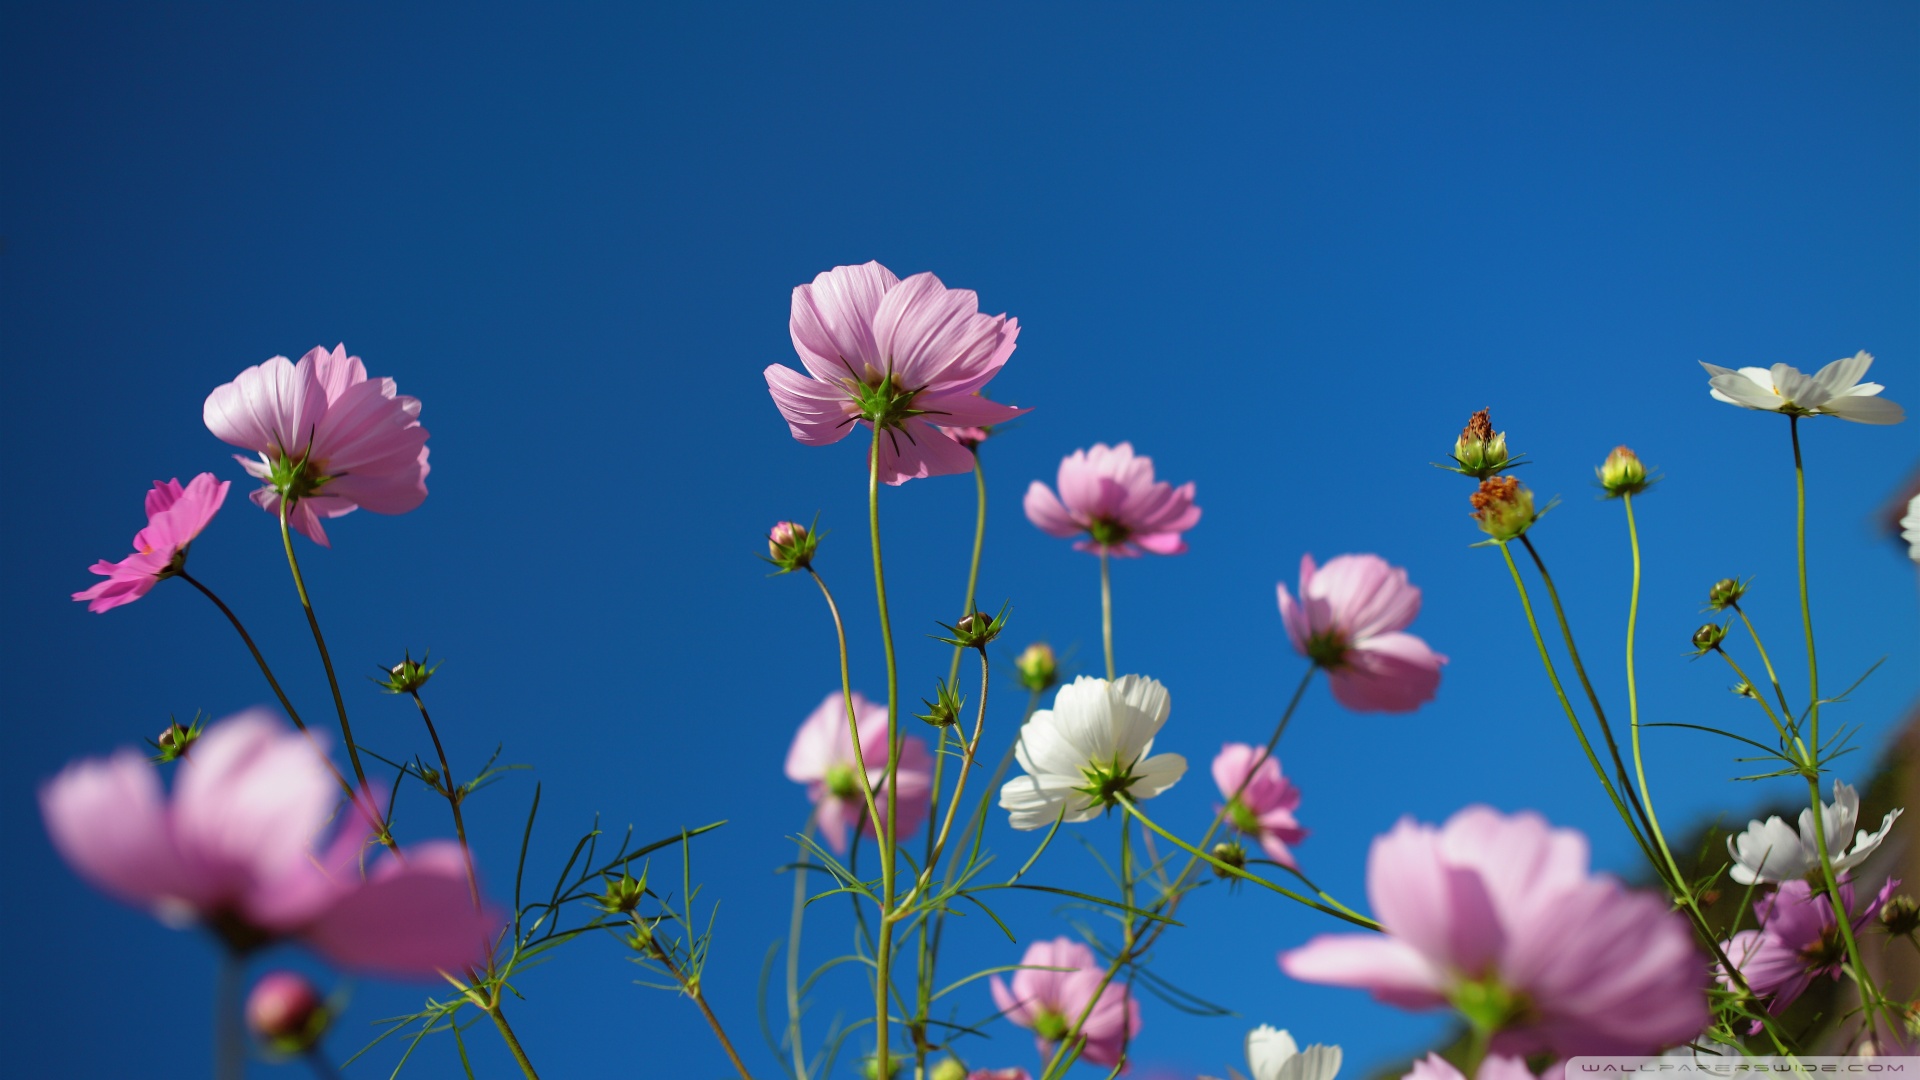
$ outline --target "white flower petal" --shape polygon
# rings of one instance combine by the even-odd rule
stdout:
[[[1834,398],[1821,407],[1820,412],[1856,422],[1879,425],[1890,425],[1904,421],[1904,409],[1896,403],[1880,397],[1861,394],[1850,394]]]
[[[1128,794],[1136,800],[1151,798],[1165,791],[1182,778],[1187,768],[1187,761],[1182,755],[1170,753],[1151,756],[1141,761],[1134,768],[1135,782],[1128,788]]]
[[[1853,356],[1833,361],[1821,368],[1813,377],[1830,396],[1836,396],[1846,392],[1860,382],[1873,361],[1873,357],[1862,349]]]
[[[1903,808],[1897,808],[1886,814],[1880,829],[1872,834],[1861,829],[1856,835],[1852,849],[1841,855],[1837,850],[1830,852],[1836,872],[1849,871],[1865,861],[1882,842],[1903,812]]]
[[[1248,1033],[1245,1040],[1245,1048],[1252,1080],[1278,1080],[1284,1065],[1298,1053],[1297,1046],[1289,1031],[1262,1024]]]
[[[1340,1047],[1316,1044],[1306,1048],[1283,1065],[1276,1080],[1333,1080],[1341,1066],[1342,1052]]]

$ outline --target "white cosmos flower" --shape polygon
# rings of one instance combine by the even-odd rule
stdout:
[[[1170,698],[1162,683],[1144,676],[1130,675],[1111,681],[1083,676],[1059,689],[1052,709],[1036,711],[1021,729],[1016,746],[1016,758],[1026,774],[1003,785],[999,806],[1011,812],[1011,826],[1025,831],[1048,827],[1057,821],[1082,822],[1093,818],[1123,793],[1136,800],[1150,798],[1172,786],[1186,772],[1187,761],[1178,754],[1149,755],[1155,737],[1170,713]]]
[[[1313,1044],[1300,1051],[1288,1031],[1262,1025],[1249,1032],[1246,1038],[1246,1051],[1252,1080],[1334,1080],[1342,1062],[1341,1047]]]
[[[1916,495],[1909,501],[1906,515],[1901,519],[1902,537],[1909,545],[1910,558],[1920,562],[1920,495]]]
[[[1901,406],[1876,396],[1885,388],[1880,384],[1859,382],[1874,358],[1863,350],[1852,357],[1832,361],[1811,377],[1788,364],[1775,364],[1771,368],[1747,367],[1734,370],[1702,362],[1710,377],[1711,394],[1716,400],[1755,410],[1783,412],[1792,415],[1831,415],[1868,424],[1892,424],[1901,422],[1905,416]]]
[[[1777,883],[1806,877],[1820,868],[1818,838],[1815,833],[1812,807],[1800,811],[1798,832],[1774,815],[1764,822],[1753,820],[1743,833],[1728,838],[1728,849],[1734,860],[1729,876],[1738,884]],[[1833,802],[1822,806],[1826,844],[1836,875],[1857,867],[1879,846],[1903,811],[1897,807],[1886,815],[1878,832],[1855,831],[1859,807],[1856,789],[1835,780]],[[1854,840],[1851,850],[1844,848],[1850,836]]]

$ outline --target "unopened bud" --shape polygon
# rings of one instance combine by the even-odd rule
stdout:
[[[1615,448],[1595,471],[1601,486],[1609,498],[1641,493],[1653,483],[1645,466],[1632,450],[1623,445]]]
[[[1760,700],[1760,694],[1750,681],[1744,681],[1732,688],[1732,692],[1739,696],[1753,700]]]
[[[1211,852],[1212,858],[1219,863],[1238,871],[1245,868],[1247,856],[1244,847],[1239,843],[1232,841],[1225,841],[1215,845]],[[1237,876],[1216,865],[1213,870],[1218,878],[1229,878]]]
[[[1059,674],[1057,661],[1054,652],[1046,642],[1037,642],[1029,645],[1016,659],[1015,665],[1019,680],[1024,687],[1033,693],[1042,693],[1057,683]]]
[[[860,1068],[861,1075],[868,1080],[890,1080],[899,1074],[906,1059],[899,1055],[889,1054],[886,1066],[883,1070],[876,1054],[868,1056],[862,1060]]]
[[[1746,591],[1746,584],[1736,579],[1728,578],[1716,582],[1710,589],[1708,604],[1709,609],[1717,611],[1736,605]]]
[[[947,1058],[936,1064],[930,1074],[930,1080],[968,1080],[968,1071],[965,1066],[953,1059]]]
[[[768,534],[768,560],[780,568],[781,573],[808,568],[818,543],[818,536],[806,527],[790,521],[781,521],[771,528]]]
[[[409,651],[401,662],[386,668],[382,676],[373,680],[386,692],[391,694],[414,693],[426,685],[439,665],[428,666],[425,653],[421,661],[412,661]]]
[[[936,698],[932,701],[923,700],[923,704],[928,707],[928,713],[916,714],[918,718],[934,727],[949,727],[955,725],[959,720],[964,701],[957,693],[957,688],[948,684],[945,679],[939,679],[936,686]]]
[[[1888,933],[1897,936],[1911,935],[1920,928],[1920,904],[1910,895],[1900,894],[1889,900],[1882,908],[1877,917]]]
[[[1515,478],[1494,476],[1483,480],[1478,490],[1470,498],[1474,518],[1480,529],[1496,541],[1503,542],[1513,540],[1526,532],[1536,518],[1532,493]]]
[[[163,763],[173,761],[186,756],[189,750],[200,734],[199,725],[187,726],[175,721],[163,730],[153,742],[158,751],[157,760]]]
[[[951,626],[938,624],[951,632],[949,636],[941,637],[936,636],[938,640],[957,646],[984,650],[985,646],[998,637],[1006,623],[1006,609],[1004,605],[998,616],[976,611],[964,616]]]
[[[595,905],[609,914],[629,914],[637,909],[647,890],[645,875],[637,880],[623,870],[619,878],[608,878],[603,893],[593,901]]]
[[[1504,433],[1496,433],[1491,424],[1489,410],[1483,409],[1474,413],[1457,440],[1451,456],[1456,463],[1455,471],[1474,478],[1483,480],[1496,475],[1511,463]]]
[[[245,1015],[248,1027],[261,1042],[277,1052],[289,1055],[303,1053],[313,1047],[324,1035],[331,1019],[321,997],[310,981],[303,976],[289,971],[276,971],[263,976],[253,987],[245,1005]]]
[[[1726,628],[1718,624],[1709,623],[1703,625],[1693,633],[1691,640],[1698,654],[1703,654],[1717,649],[1726,635]]]

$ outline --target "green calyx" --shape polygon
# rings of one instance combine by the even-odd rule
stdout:
[[[1131,532],[1124,524],[1104,518],[1097,518],[1088,525],[1088,531],[1092,539],[1103,547],[1112,548],[1124,543],[1129,539]]]
[[[1257,816],[1243,800],[1237,796],[1229,800],[1226,812],[1229,819],[1235,829],[1244,834],[1257,834],[1260,830],[1260,823]]]
[[[1334,630],[1326,630],[1311,635],[1306,642],[1305,651],[1309,659],[1318,666],[1329,671],[1336,670],[1344,666],[1344,660],[1348,647],[1343,635]]]
[[[858,776],[854,769],[848,765],[836,763],[828,767],[825,778],[825,784],[829,793],[837,799],[850,799],[860,794]]]
[[[1034,1013],[1032,1029],[1037,1036],[1049,1042],[1058,1042],[1066,1036],[1070,1026],[1066,1018],[1062,1014],[1049,1010],[1043,1009]]]
[[[1478,1033],[1489,1036],[1510,1026],[1526,1015],[1530,1005],[1524,995],[1506,987],[1494,975],[1478,980],[1465,981],[1455,986],[1451,996],[1454,1007]]]
[[[1084,786],[1074,789],[1086,795],[1098,806],[1110,807],[1136,783],[1138,778],[1132,772],[1133,763],[1121,764],[1117,756],[1105,764],[1094,762],[1081,767],[1082,775],[1087,782]]]
[[[595,901],[595,905],[609,914],[629,914],[636,910],[647,891],[645,873],[638,879],[623,871],[619,878],[607,878],[605,890]]]
[[[317,494],[331,478],[323,470],[322,463],[312,461],[305,453],[297,458],[280,454],[269,457],[266,485],[290,503]]]
[[[914,400],[922,388],[905,388],[899,385],[892,374],[887,374],[874,383],[847,379],[846,386],[860,412],[860,418],[880,428],[900,426],[905,420],[924,413],[913,407]]]

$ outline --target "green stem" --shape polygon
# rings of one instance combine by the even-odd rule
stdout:
[[[1664,860],[1675,888],[1692,904],[1691,893],[1659,825],[1644,767],[1642,749],[1635,663],[1635,643],[1642,574],[1642,562],[1632,493],[1621,496],[1628,528],[1633,565],[1626,647],[1626,671],[1630,711],[1630,731],[1633,761],[1639,793],[1638,805],[1650,835]]]
[[[976,522],[965,597],[961,612],[962,617],[973,614],[975,608],[979,571],[982,558],[988,506],[987,492],[983,469],[976,450],[973,471],[976,484]],[[947,683],[952,684],[957,682],[965,646],[954,646]]]
[[[500,1003],[496,1000],[490,1008],[484,1010],[493,1021],[507,1047],[524,1076],[529,1080],[539,1080],[538,1075],[508,1022]]]
[[[674,964],[666,950],[655,941],[652,947],[653,958],[675,979],[686,995],[694,1001],[713,1032],[725,1053],[742,1080],[752,1080],[750,1073],[744,1065],[718,1019],[705,998],[699,981],[687,975],[678,965]]]
[[[844,704],[853,746],[858,754],[862,743],[853,702],[847,642],[843,621],[835,600],[820,574],[809,565],[807,571],[823,594],[835,626],[839,652],[839,662]],[[868,822],[878,823],[880,819],[868,770],[863,768],[855,770],[859,778]]]
[[[1752,621],[1736,600],[1729,604],[1740,617],[1747,630],[1766,671],[1780,706],[1783,718],[1790,723],[1794,720],[1793,712],[1784,693],[1784,690],[1766,649]]]
[[[1107,678],[1110,681],[1116,678],[1116,666],[1114,660],[1112,598],[1108,552],[1103,547],[1100,552],[1102,620],[1104,651]]]
[[[898,837],[896,829],[898,805],[896,779],[902,743],[898,722],[898,673],[885,582],[878,498],[881,425],[876,423],[870,452],[868,485],[870,537],[877,603],[887,671],[888,760],[886,774],[887,805],[885,830],[880,830],[882,885],[882,908],[876,954],[875,997],[876,1061],[884,1072],[891,1062],[889,1047],[890,1027],[889,994],[894,922],[891,917],[894,903]]]
[[[247,1051],[241,1020],[243,1011],[242,996],[245,972],[245,958],[239,954],[227,951],[221,958],[217,979],[214,1004],[215,1080],[244,1080]]]
[[[288,524],[288,502],[283,499],[280,503],[278,517],[285,550],[296,589],[325,669],[355,777],[361,790],[368,787],[364,769],[352,734],[347,712],[329,652],[300,569]],[[390,846],[393,840],[387,833],[384,821],[376,821],[383,838]]]
[[[462,806],[465,794],[464,787],[455,788],[446,753],[420,692],[416,689],[409,692],[421,715],[440,762],[440,791],[448,801],[459,845],[462,851],[471,900],[476,912],[483,907],[480,891],[478,887],[474,861],[464,824]]]
[[[1779,735],[1784,749],[1790,746],[1795,748],[1797,752],[1803,752],[1798,740],[1792,738],[1778,716],[1756,688],[1754,700],[1760,705]],[[1741,667],[1723,647],[1716,646],[1713,650],[1723,658],[1743,684],[1751,687],[1752,683]],[[1796,760],[1795,764],[1802,764]]]
[[[799,982],[800,945],[807,899],[806,876],[811,864],[809,849],[805,839],[813,835],[814,819],[811,814],[803,831],[803,840],[799,846],[799,861],[795,868],[795,885],[787,946],[786,987],[789,1018],[788,1039],[793,1060],[795,1080],[810,1080],[802,1044],[801,1006]]]
[[[1818,780],[1810,775],[1807,779],[1815,826],[1816,845],[1820,859],[1822,882],[1828,895],[1845,946],[1851,972],[1859,988],[1870,1034],[1877,1033],[1876,1015],[1882,1004],[1881,996],[1864,964],[1851,924],[1852,913],[1844,901],[1837,875],[1833,867],[1826,838],[1825,817]]]
[[[262,653],[238,617],[211,589],[182,569],[176,574],[208,598],[229,621],[244,642],[293,724],[302,731],[306,731],[306,726],[270,668]]]
[[[1819,727],[1819,709],[1820,703],[1814,627],[1811,616],[1806,533],[1807,505],[1805,475],[1798,431],[1798,416],[1789,415],[1790,431],[1794,456],[1797,503],[1796,530],[1800,596],[1806,640],[1810,683],[1809,728],[1813,753],[1817,756],[1820,750]]]

